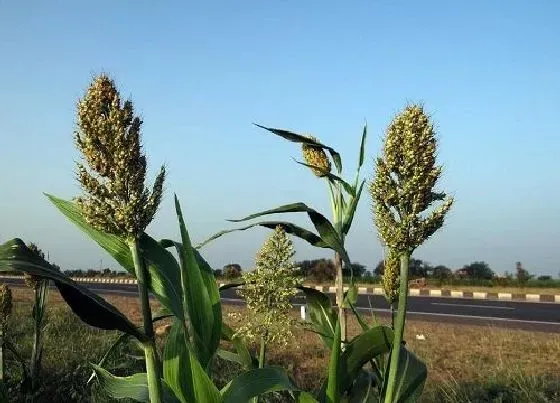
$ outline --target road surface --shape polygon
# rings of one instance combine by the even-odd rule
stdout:
[[[537,331],[560,333],[560,304],[555,303],[479,300],[464,298],[411,296],[408,301],[408,318],[443,323],[457,323],[479,325],[488,325]],[[359,294],[357,307],[365,313],[372,307],[376,315],[386,317],[390,313],[389,308],[383,296],[379,295],[369,295]],[[137,286],[121,284],[80,283],[99,294],[137,295]],[[243,304],[233,288],[221,291],[222,301],[226,304]],[[14,286],[23,286],[23,280],[17,279],[2,279],[2,281]],[[298,295],[293,302],[297,307],[306,301],[304,295]],[[334,300],[334,294],[330,296]]]

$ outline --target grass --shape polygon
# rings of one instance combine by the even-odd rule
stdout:
[[[560,402],[560,334],[541,333],[484,326],[470,326],[454,324],[437,324],[419,321],[408,321],[406,339],[412,350],[428,364],[429,374],[422,402]],[[95,387],[95,383],[90,387],[85,384],[91,373],[88,363],[98,361],[116,338],[118,333],[98,330],[85,325],[63,304],[57,292],[50,292],[49,324],[46,330],[44,361],[44,382],[34,402],[109,402]],[[270,348],[269,364],[283,366],[303,389],[314,390],[320,386],[326,372],[327,352],[316,335],[297,328],[294,346]],[[13,288],[16,310],[10,324],[12,331],[17,334],[17,343],[25,356],[29,357],[31,346],[30,290]],[[142,364],[134,357],[139,354],[131,345],[120,349],[116,357],[108,363],[108,368],[121,376],[141,370]],[[136,298],[108,295],[107,299],[135,321],[141,320]],[[236,365],[217,359],[213,369],[213,376],[219,387],[224,386],[239,370]],[[20,371],[13,361],[8,361],[7,373],[12,390],[10,402],[23,402],[14,386]],[[243,310],[241,307],[224,306],[224,319],[231,323],[226,313]],[[350,321],[349,329],[351,336],[359,331],[357,323]],[[424,335],[426,340],[417,340],[415,335]]]

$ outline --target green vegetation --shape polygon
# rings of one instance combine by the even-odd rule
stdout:
[[[375,227],[387,252],[383,278],[387,298],[395,308],[391,326],[364,317],[355,307],[358,292],[355,278],[365,273],[365,267],[351,260],[345,245],[365,182],[360,173],[365,157],[366,126],[362,131],[357,167],[352,181],[343,180],[341,154],[309,135],[259,126],[273,134],[300,145],[304,162],[297,162],[326,184],[331,201],[331,219],[301,201],[252,214],[235,222],[243,222],[274,214],[305,213],[314,227],[314,232],[287,221],[260,221],[220,232],[193,248],[178,198],[174,200],[180,240],[154,239],[146,231],[161,203],[166,170],[162,167],[150,191],[145,186],[147,159],[142,152],[140,133],[142,122],[135,114],[131,100],[122,102],[115,83],[104,73],[94,79],[77,107],[77,127],[74,140],[84,162],[77,164],[77,178],[83,193],[70,202],[47,194],[49,201],[69,220],[112,256],[138,284],[138,296],[134,313],[109,301],[73,280],[45,258],[41,251],[17,238],[0,245],[0,272],[23,272],[34,293],[32,309],[24,302],[17,310],[32,310],[32,322],[7,320],[12,306],[8,288],[2,288],[1,346],[11,351],[8,390],[11,401],[94,400],[123,399],[149,403],[222,403],[253,402],[272,398],[306,403],[371,402],[414,402],[421,399],[428,376],[428,363],[415,354],[406,325],[409,273],[418,268],[411,253],[440,228],[454,200],[433,189],[443,169],[436,165],[436,141],[432,123],[420,105],[407,106],[388,126],[382,156],[376,159],[376,174],[368,189],[373,201]],[[225,234],[261,226],[275,231],[258,254],[255,271],[243,274],[238,264],[227,265],[220,274],[235,281],[219,289],[213,270],[199,251],[201,247]],[[294,269],[293,247],[287,233],[333,253],[332,265],[325,261],[321,264],[335,282],[336,305],[326,294],[301,284]],[[291,371],[298,360],[290,349],[292,333],[301,330],[298,340],[313,338],[323,344],[312,349],[324,358],[315,373],[316,382],[311,388]],[[221,289],[236,287],[247,302],[247,310],[230,312],[237,323],[226,322],[220,295]],[[310,320],[297,330],[288,299],[299,289],[304,293]],[[51,280],[74,315],[60,305],[48,315],[47,286]],[[480,262],[470,266],[485,279],[491,271]],[[518,283],[527,284],[529,273],[518,268]],[[59,351],[80,343],[79,353]],[[290,351],[284,360],[277,360],[277,351]],[[345,276],[349,277],[349,289],[343,288]],[[441,266],[437,271],[439,277],[447,273]],[[67,364],[53,366],[54,359]],[[149,300],[150,293],[157,299],[155,304]],[[433,202],[443,202],[432,210]],[[31,357],[28,370],[25,357]]]

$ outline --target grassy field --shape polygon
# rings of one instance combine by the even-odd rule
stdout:
[[[430,323],[410,320],[407,325],[406,340],[416,354],[428,363],[429,376],[422,402],[560,402],[560,335],[485,327]],[[95,329],[81,323],[61,301],[60,296],[52,291],[50,296],[49,323],[46,332],[44,360],[44,383],[34,402],[109,402],[97,389],[95,383],[89,387],[85,384],[91,373],[88,364],[99,360],[118,334]],[[296,332],[297,343],[287,348],[270,348],[269,364],[282,366],[288,370],[300,386],[311,391],[320,385],[326,371],[327,353],[317,336],[298,328]],[[10,324],[12,332],[25,356],[29,357],[31,345],[30,291],[16,288],[14,292],[16,311]],[[110,369],[120,375],[130,374],[141,369],[141,365],[136,358],[139,354],[131,345],[120,349],[117,356],[107,364]],[[136,321],[141,318],[136,299],[128,297],[108,296],[108,300]],[[223,386],[239,368],[217,358],[213,375],[219,386]],[[12,385],[11,401],[20,402],[15,386],[20,371],[13,361],[7,361],[8,382]],[[357,323],[350,322],[350,333],[358,332]],[[228,322],[227,312],[243,308],[227,307],[224,317]],[[417,340],[415,335],[424,335],[426,340]]]

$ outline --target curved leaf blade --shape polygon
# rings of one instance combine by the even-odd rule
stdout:
[[[344,188],[348,194],[353,195],[355,195],[355,190],[353,186],[348,183],[343,179],[339,176],[336,175],[329,172],[325,172],[325,177],[329,179],[332,183],[336,182],[340,183]],[[321,168],[316,166],[305,163],[294,159],[295,162],[301,165],[308,167],[308,168],[321,170]]]
[[[239,403],[248,402],[253,398],[269,392],[280,391],[298,391],[297,386],[292,382],[283,369],[274,367],[267,367],[265,368],[258,368],[246,371],[230,382],[222,390],[222,398],[223,403]]]
[[[255,368],[258,366],[258,361],[251,353],[247,346],[241,338],[235,336],[233,331],[226,323],[222,323],[222,339],[231,343],[237,352],[238,353],[234,353],[228,352],[231,354],[235,354],[236,361],[242,365],[247,370]],[[233,355],[229,355],[225,354],[230,358],[233,358]]]
[[[148,388],[147,377],[146,373],[137,373],[131,376],[125,377],[117,377],[99,366],[92,364],[98,380],[102,389],[111,397],[115,399],[123,399],[128,398],[139,402],[150,403]],[[166,382],[162,380],[163,394],[163,403],[178,403],[180,402],[170,389]]]
[[[203,367],[207,367],[219,343],[221,332],[216,330],[221,326],[221,310],[219,294],[215,280],[212,281],[214,292],[212,293],[217,304],[212,303],[207,286],[211,287],[210,283],[204,281],[198,262],[202,257],[196,258],[183,217],[179,201],[175,195],[175,206],[182,240],[182,244],[176,244],[177,249],[180,256],[181,270],[181,282],[183,290],[185,308],[188,312],[193,332],[194,342],[194,352]],[[216,305],[218,305],[220,317],[216,317]],[[215,321],[219,321],[218,326]],[[208,266],[207,270],[211,272]]]
[[[365,180],[363,180],[355,196],[351,198],[350,202],[345,209],[342,230],[343,234],[347,235],[351,227],[353,220],[361,195],[365,182]]]
[[[164,349],[163,360],[163,368],[164,380],[166,381],[182,403],[204,402],[213,403],[220,403],[220,393],[204,370],[200,363],[190,349],[184,333],[182,324],[176,319],[173,324]]]
[[[302,286],[298,287],[298,289],[302,290],[306,297],[306,302],[308,309],[309,317],[314,331],[320,335],[323,341],[328,348],[332,348],[332,341],[334,338],[335,329],[338,316],[332,306],[332,303],[329,297],[325,294],[313,288]]]
[[[265,221],[261,222],[258,222],[244,227],[220,231],[196,246],[197,250],[214,240],[226,234],[239,231],[244,231],[251,228],[259,226],[270,229],[274,229],[276,226],[281,225],[287,233],[291,234],[303,240],[316,247],[329,248],[329,247],[319,236],[312,232],[289,222],[281,221]]]
[[[389,353],[393,339],[393,330],[389,327],[384,325],[380,325],[371,328],[363,332],[348,343],[340,358],[340,367],[341,391],[347,391],[350,387],[364,365],[368,362],[380,355]]]
[[[397,374],[397,380],[396,398],[398,403],[411,403],[416,402],[422,393],[427,377],[427,368],[425,363],[418,358],[418,357],[405,347],[401,345],[401,350],[399,356],[399,366]]]
[[[144,341],[145,337],[127,317],[105,300],[85,287],[77,283],[57,270],[49,263],[29,250],[21,239],[16,238],[7,242],[0,246],[0,272],[12,270],[26,272],[41,277],[53,280],[58,288],[63,298],[75,314],[79,316],[81,320],[92,326],[107,330],[119,330]]]
[[[318,142],[306,137],[287,130],[282,129],[278,129],[266,127],[258,124],[253,124],[258,127],[266,130],[272,133],[292,142],[303,144],[307,144],[312,145],[326,149],[330,154],[332,158],[339,173],[342,171],[342,163],[341,158],[339,153],[331,147]]]

